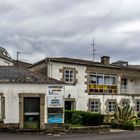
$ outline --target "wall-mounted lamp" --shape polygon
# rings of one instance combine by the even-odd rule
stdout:
[[[71,98],[71,94],[69,92],[68,97],[69,98]]]

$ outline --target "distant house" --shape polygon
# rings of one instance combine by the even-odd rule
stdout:
[[[0,48],[0,65],[3,66],[13,66],[14,64],[13,60],[7,51],[7,50],[1,47]]]
[[[26,62],[24,62],[20,60],[16,60],[12,58],[11,57],[9,53],[8,54],[7,50],[2,47],[0,47],[0,66],[14,66],[12,65],[17,66],[23,68],[27,68],[31,66],[31,64]]]
[[[129,65],[127,61],[118,61],[114,63],[110,64],[110,57],[106,56],[101,57],[101,62],[95,62],[88,60],[77,59],[71,58],[62,57],[58,57],[51,58],[49,57],[35,63],[30,67],[30,70],[33,71],[39,72],[47,76],[54,78],[63,82],[66,84],[65,89],[65,109],[70,110],[81,110],[95,112],[108,113],[112,113],[114,110],[114,105],[117,103],[123,106],[129,103],[136,111],[140,111],[140,67],[138,66]]]

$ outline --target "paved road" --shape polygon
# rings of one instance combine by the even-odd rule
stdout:
[[[1,133],[0,136],[0,140],[140,140],[140,131],[128,131],[126,132],[115,133],[107,134],[79,134],[63,135],[48,136],[46,135],[35,135],[19,134],[11,134]]]

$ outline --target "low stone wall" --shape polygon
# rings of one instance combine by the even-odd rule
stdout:
[[[46,125],[45,133],[63,133],[61,132],[68,133],[109,133],[110,131],[110,126],[108,125],[94,126],[89,126],[75,127],[67,127],[69,126],[64,124],[62,125]]]
[[[70,133],[109,133],[110,131],[110,126],[106,125],[103,125],[99,126],[86,126],[74,128],[71,128],[69,129]]]
[[[135,130],[140,130],[140,125],[135,125]]]
[[[0,131],[9,132],[7,131],[15,132],[13,131],[18,131],[19,128],[19,124],[15,123],[6,124],[2,123],[0,123]]]
[[[75,127],[69,127],[68,125],[64,124],[46,124],[45,126],[45,130],[35,130],[29,129],[31,130],[24,130],[26,129],[20,130],[19,128],[19,124],[6,124],[0,123],[0,131],[3,132],[30,132],[30,133],[34,132],[38,133],[39,132],[48,134],[49,133],[55,134],[62,133],[106,133],[110,132],[110,126],[106,125],[96,126],[91,126]]]

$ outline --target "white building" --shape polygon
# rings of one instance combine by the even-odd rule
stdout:
[[[5,49],[1,48],[0,49],[0,129],[3,128],[24,129],[39,129],[43,130],[48,123],[63,123],[63,101],[64,87],[64,83],[61,82],[52,78],[39,74],[35,72],[32,72],[26,69],[20,68],[16,66],[14,66],[14,62],[13,60]],[[56,109],[61,111],[56,113]],[[51,95],[49,95],[49,94],[51,90]],[[58,115],[58,118],[56,118],[56,115]],[[55,121],[54,119],[55,116]]]
[[[61,81],[66,84],[65,89],[65,109],[72,109],[104,113],[113,112],[115,103],[122,104],[120,105],[130,104],[136,111],[140,111],[140,67],[136,66],[128,65],[128,62],[122,61],[118,61],[114,63],[110,64],[110,58],[106,56],[101,57],[101,62],[93,62],[93,61],[77,59],[61,57],[57,58],[46,58],[34,64],[30,68],[30,70],[38,72]]]
[[[7,51],[7,50],[1,47],[0,48],[0,66],[13,66],[14,65],[14,61],[13,60]]]

